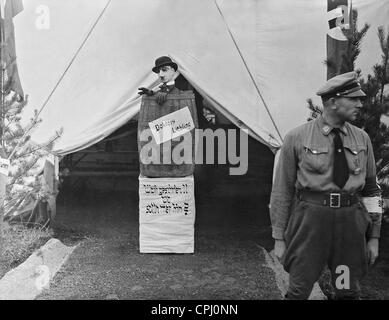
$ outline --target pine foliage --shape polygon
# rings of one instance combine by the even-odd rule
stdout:
[[[2,157],[10,160],[10,167],[6,190],[4,212],[5,215],[16,212],[27,204],[40,200],[45,200],[49,194],[41,175],[39,175],[44,160],[50,153],[55,142],[62,134],[62,129],[58,131],[44,144],[37,144],[31,141],[31,134],[36,127],[41,123],[37,110],[34,111],[34,115],[26,124],[22,123],[22,113],[28,102],[28,96],[22,99],[14,93],[7,91],[7,86],[3,92],[9,94],[2,100],[2,107],[0,116],[1,126],[1,132],[0,141],[2,152]]]
[[[389,126],[381,120],[387,117],[389,110],[389,33],[389,27],[386,32],[381,26],[378,30],[378,37],[382,53],[380,62],[373,67],[373,74],[368,76],[366,80],[362,79],[361,84],[363,91],[368,95],[363,104],[363,107],[355,124],[365,130],[369,135],[372,141],[377,167],[377,176],[383,190],[384,196],[389,196]]]
[[[382,52],[381,57],[381,61],[373,66],[373,73],[367,75],[366,79],[362,79],[360,70],[356,70],[359,76],[362,89],[367,95],[363,102],[363,106],[357,119],[353,124],[365,130],[369,135],[373,145],[377,168],[377,177],[383,191],[383,196],[389,196],[389,126],[382,122],[382,119],[388,116],[389,120],[389,26],[387,31],[382,27],[378,27],[378,38]],[[369,24],[365,24],[363,28],[359,31],[352,27],[352,33],[347,35],[349,42],[348,48],[341,61],[338,74],[354,70],[355,66],[355,62],[360,52],[360,45],[369,28]],[[308,121],[312,120],[322,113],[322,107],[314,105],[311,99],[307,99],[310,114]],[[356,26],[357,20],[357,11],[353,9],[353,25]],[[332,67],[336,65],[334,61],[326,61],[327,66]]]

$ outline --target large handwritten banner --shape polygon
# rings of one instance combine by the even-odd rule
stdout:
[[[151,178],[139,176],[139,196],[140,252],[147,253],[194,253],[194,233],[195,213],[194,190],[194,180],[193,176],[178,178]]]

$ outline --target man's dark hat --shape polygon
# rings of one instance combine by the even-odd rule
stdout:
[[[159,73],[160,68],[164,66],[168,65],[174,68],[175,72],[176,70],[177,72],[178,66],[177,64],[173,62],[171,58],[166,56],[162,56],[162,57],[157,58],[155,62],[155,67],[151,68],[154,73]]]

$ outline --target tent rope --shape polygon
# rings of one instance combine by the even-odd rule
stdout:
[[[111,2],[113,0],[108,0],[108,1],[104,8],[89,31],[84,40],[74,55],[68,66],[66,68],[52,90],[44,103],[35,116],[34,120],[35,122],[38,118],[40,114],[51,98],[56,90],[75,60],[87,41],[106,10]],[[22,137],[18,142],[7,159],[11,159],[19,147],[19,146],[24,139],[27,135],[33,128],[35,126],[31,126],[28,130],[25,131]]]
[[[272,115],[271,114],[269,109],[262,95],[254,78],[250,70],[236,41],[230,29],[222,12],[217,2],[217,0],[214,0],[216,6],[221,16],[230,36],[240,56],[249,75],[254,85],[259,96],[262,101],[273,124],[281,140],[283,143],[283,139],[277,126]]]
[[[54,93],[70,68],[75,60],[87,41],[105,12],[112,0],[108,0],[107,4],[105,6],[100,14],[94,23],[92,27],[81,44],[76,52],[65,70],[59,79],[54,87],[45,101],[37,114],[38,117],[39,115],[46,106]]]
[[[36,114],[33,120],[36,121],[42,111],[48,103],[54,93],[70,68],[81,50],[90,36],[99,21],[106,10],[108,6],[111,2],[113,0],[108,0],[108,1],[104,8],[100,14],[90,30],[73,57],[65,70],[59,79],[47,98],[40,109]],[[21,138],[16,145],[11,153],[8,157],[8,159],[11,159],[14,154],[15,154],[21,143],[34,127],[35,126],[31,126],[28,130],[26,130]]]

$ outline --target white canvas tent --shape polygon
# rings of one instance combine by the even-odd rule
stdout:
[[[289,129],[307,120],[306,98],[315,98],[316,89],[326,80],[326,68],[323,63],[326,57],[325,41],[328,28],[325,0],[198,0],[66,0],[30,0],[24,2],[25,10],[15,18],[19,72],[25,92],[30,95],[29,109],[39,109],[44,105],[41,115],[43,122],[32,137],[38,142],[47,139],[60,127],[64,127],[64,135],[54,149],[62,155],[78,151],[98,142],[134,117],[140,109],[140,98],[137,94],[137,87],[155,85],[155,76],[151,71],[155,58],[162,55],[170,55],[179,65],[181,72],[201,94],[229,119],[240,127],[248,128],[252,136],[272,148],[278,148],[282,143],[282,138]],[[359,9],[359,24],[366,22],[372,24],[364,42],[358,64],[365,76],[370,72],[372,65],[380,60],[378,39],[376,35],[377,25],[388,24],[389,2],[385,0],[353,0],[353,7]],[[259,91],[255,87],[247,68],[253,76]],[[235,45],[229,31],[236,41]]]

